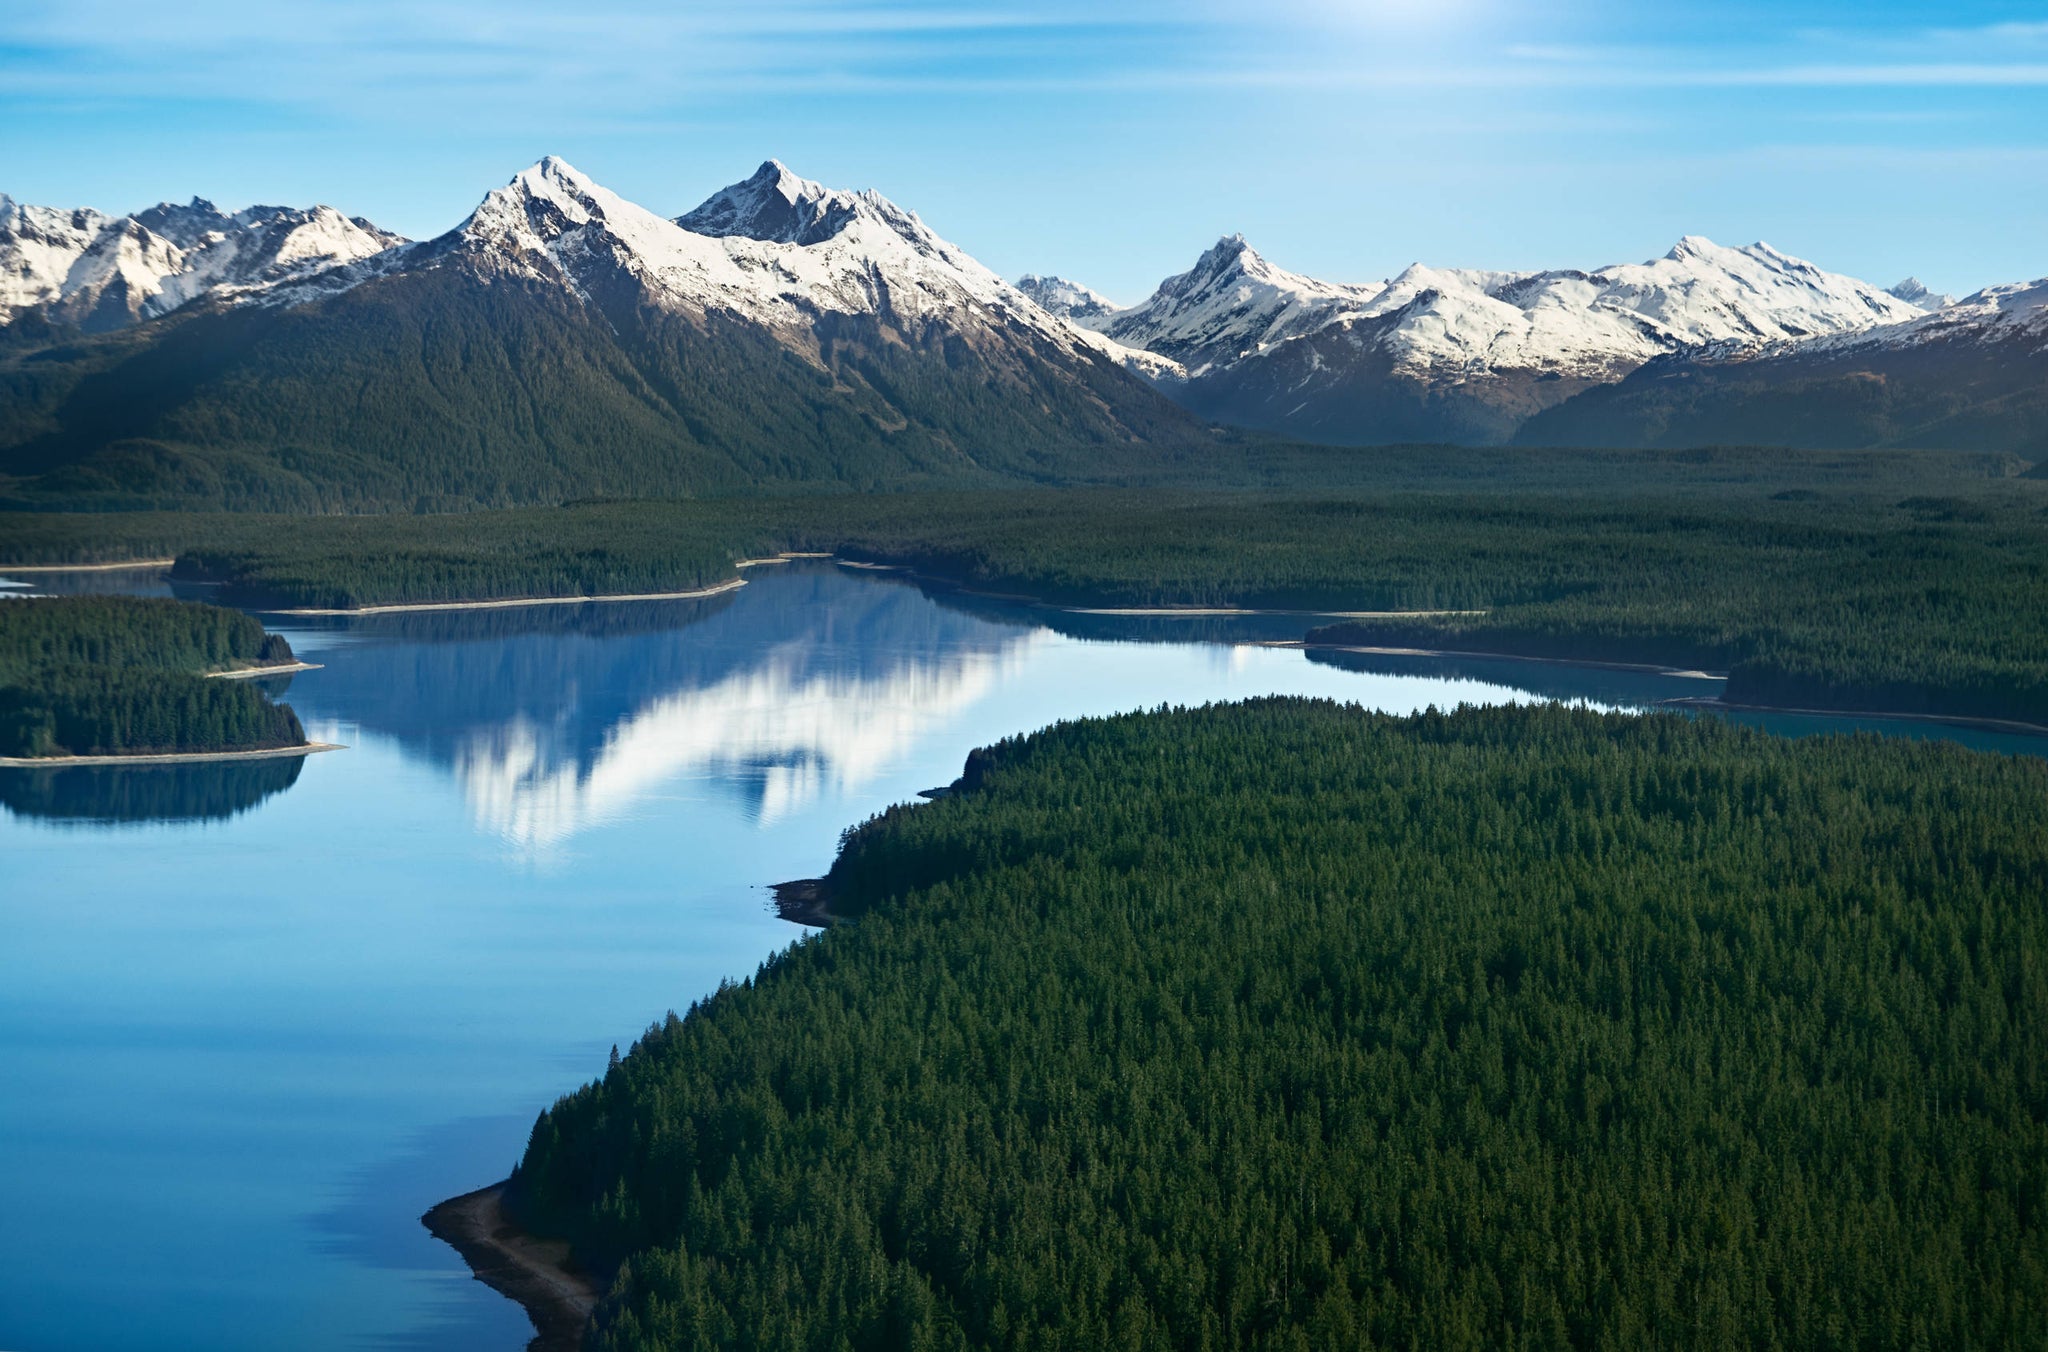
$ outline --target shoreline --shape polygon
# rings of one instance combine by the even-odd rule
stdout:
[[[1751,712],[1833,718],[1867,718],[1894,721],[1935,723],[1978,730],[2033,736],[2048,736],[2048,725],[1977,715],[1949,715],[1900,711],[1810,708],[1730,702],[1711,697],[1680,697],[1659,702],[1665,706],[1716,711]]]
[[[527,1352],[575,1352],[581,1345],[582,1333],[602,1293],[591,1278],[569,1264],[567,1242],[541,1240],[524,1232],[504,1213],[503,1198],[509,1179],[436,1204],[419,1219],[432,1236],[453,1248],[469,1267],[473,1277],[520,1306],[536,1331]]]
[[[0,757],[0,768],[63,768],[79,766],[197,763],[219,761],[297,757],[347,749],[343,744],[309,742],[297,746],[214,752],[144,753],[101,755],[37,757]]]
[[[896,572],[915,582],[926,584],[961,595],[1067,614],[1106,617],[1173,617],[1184,618],[1249,617],[1294,617],[1336,619],[1397,619],[1450,616],[1472,616],[1488,614],[1487,610],[1326,610],[1279,607],[1210,606],[1191,605],[1145,606],[1088,606],[1048,600],[1026,593],[1005,593],[977,589],[958,579],[922,571],[911,565],[848,559],[833,555],[803,553],[784,555],[772,560],[754,560],[747,563],[781,562],[793,559],[827,559],[842,568],[871,573]]]
[[[785,921],[809,928],[828,929],[846,919],[831,911],[831,892],[826,877],[792,880],[769,885],[778,917]]]
[[[1499,652],[1317,643],[1300,640],[1275,640],[1259,645],[1282,648],[1297,648],[1307,652],[1316,651],[1347,652],[1360,654],[1441,658],[1456,658],[1536,663],[1633,672],[1685,679],[1726,681],[1727,674],[1648,663],[1632,663],[1593,659],[1547,657]]]
[[[1150,607],[1094,608],[1036,602],[1035,604],[1072,614],[1119,617],[1232,617],[1265,616],[1348,619],[1402,619],[1406,618],[1485,615],[1485,610],[1343,611],[1276,608],[1220,607],[1186,607],[1172,606]]]
[[[300,661],[291,663],[243,668],[215,672],[203,673],[208,679],[252,679],[321,669],[322,665]]]
[[[70,564],[0,564],[0,576],[22,573],[89,572],[136,570],[168,568],[176,563],[175,557],[110,563]]]
[[[1865,718],[1928,723],[2029,736],[2048,736],[2048,725],[1986,715],[1960,715],[1890,710],[1802,707],[1727,701],[1714,696],[1680,696],[1656,701],[1660,707],[1834,718]],[[1634,672],[1678,679],[1727,680],[1726,674],[1648,664],[1637,664],[1598,660],[1529,656],[1507,653],[1308,643],[1294,640],[1272,640],[1254,646],[1380,655],[1472,659],[1539,663]]]
[[[746,578],[734,578],[711,586],[686,591],[514,598],[486,600],[377,604],[351,608],[279,608],[249,607],[251,613],[303,617],[334,617],[363,616],[392,613],[499,609],[552,605],[699,599],[725,593],[746,585]]]

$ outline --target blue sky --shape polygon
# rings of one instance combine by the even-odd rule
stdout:
[[[1132,302],[1222,234],[1239,230],[1280,265],[1342,281],[1386,277],[1412,261],[1503,268],[1594,265],[1653,257],[1685,233],[1775,246],[1886,285],[1909,272],[1953,292],[2048,274],[2048,3],[1620,3],[1616,0],[1301,0],[1045,3],[572,0],[9,0],[0,7],[0,189],[28,202],[122,210],[201,194],[225,206],[326,201],[416,237],[455,225],[482,194],[543,154],[558,153],[629,198],[674,215],[771,155],[832,186],[879,188],[1004,274],[1057,271]]]

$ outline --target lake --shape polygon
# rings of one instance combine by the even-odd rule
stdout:
[[[748,587],[707,600],[386,615],[279,628],[317,669],[276,682],[315,738],[350,748],[300,761],[0,773],[0,1348],[19,1349],[522,1348],[530,1331],[520,1310],[482,1286],[416,1219],[432,1203],[505,1176],[539,1108],[603,1070],[609,1051],[805,934],[774,915],[767,885],[825,871],[843,828],[956,776],[971,747],[1079,715],[1279,693],[1325,696],[1398,712],[1464,703],[1556,698],[1624,708],[1718,691],[1712,681],[1519,662],[1310,655],[1260,642],[1301,636],[1311,617],[1163,618],[1070,615],[934,594],[889,575],[798,563],[752,570]],[[2042,740],[1877,720],[1744,716],[1780,732],[1873,729],[2039,754]],[[17,579],[45,590],[166,591],[158,576],[95,574]]]

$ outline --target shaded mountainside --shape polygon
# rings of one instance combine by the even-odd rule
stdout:
[[[1105,478],[1209,438],[1197,424],[1110,362],[1022,343],[1006,347],[926,325],[900,326],[885,316],[821,315],[809,353],[732,316],[669,314],[618,294],[586,302],[535,281],[478,279],[452,267],[382,279],[294,308],[245,308],[178,317],[112,338],[29,352],[0,364],[0,470],[22,500],[78,506],[212,505],[293,510],[425,508],[737,491],[762,483],[831,482],[859,488],[918,483]]]
[[[583,497],[718,494],[769,484],[894,485],[1108,480],[1214,443],[1213,435],[1124,368],[1151,360],[1052,316],[886,198],[827,190],[772,164],[675,222],[622,199],[552,158],[523,171],[448,234],[255,288],[204,295],[157,322],[71,342],[53,314],[29,313],[0,355],[0,498],[90,508],[156,505],[314,510],[489,506]]]
[[[855,917],[656,1027],[602,1076],[540,1116],[509,1193],[528,1227],[568,1239],[588,1269],[618,1273],[585,1344],[600,1349],[1119,1348],[1994,1346],[2029,1341],[2048,1315],[2042,1191],[2048,1184],[2048,982],[2033,955],[2048,941],[2048,789],[2042,762],[1866,738],[1782,740],[1703,720],[1507,707],[1394,719],[1332,704],[1279,700],[1066,724],[974,755],[961,791],[933,805],[893,809],[848,835],[830,877],[835,912]]]
[[[2000,324],[1931,318],[1854,343],[1807,343],[1747,354],[1671,358],[1646,365],[1617,384],[1591,389],[1530,419],[1515,437],[1522,445],[1680,447],[1720,444],[1774,444],[1820,449],[1875,447],[1959,449],[2012,453],[2033,460],[2048,458],[2048,335],[2041,324]]]

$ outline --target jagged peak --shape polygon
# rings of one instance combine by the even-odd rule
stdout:
[[[1247,262],[1263,262],[1262,257],[1247,241],[1243,233],[1232,233],[1222,237],[1202,255],[1197,265],[1197,271],[1219,271],[1234,265],[1242,266]]]
[[[917,244],[928,234],[915,216],[871,190],[856,192],[832,189],[796,174],[780,161],[771,158],[745,179],[718,190],[697,207],[674,220],[676,224],[693,233],[717,237],[739,236],[768,242],[811,246],[835,237],[857,220],[874,220]]]
[[[1017,281],[1016,288],[1049,313],[1076,320],[1102,318],[1116,313],[1120,308],[1106,297],[1083,284],[1055,275],[1026,274]]]
[[[564,189],[584,198],[602,189],[595,181],[559,156],[547,155],[515,176],[506,187],[552,196]]]
[[[1909,276],[1885,290],[1889,295],[1908,304],[1929,312],[1940,309],[1955,302],[1955,298],[1950,294],[1932,292],[1917,276]]]

